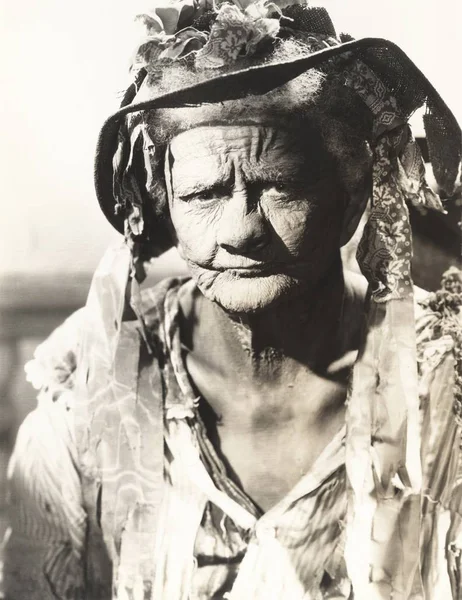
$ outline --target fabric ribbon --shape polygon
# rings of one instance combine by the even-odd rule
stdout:
[[[107,252],[95,273],[87,302],[89,321],[83,336],[76,389],[76,435],[81,467],[84,503],[88,511],[93,512],[100,506],[99,522],[117,577],[113,584],[119,597],[148,598],[154,575],[155,565],[153,561],[158,516],[163,492],[163,431],[162,374],[159,368],[151,368],[147,355],[148,350],[143,340],[143,321],[126,319],[126,289],[133,277],[132,269],[133,259],[132,252],[126,245]]]
[[[347,424],[346,463],[349,485],[347,538],[345,558],[356,598],[366,600],[391,598],[405,600],[413,594],[421,594],[419,560],[421,469],[420,460],[419,407],[413,287],[411,275],[412,238],[406,201],[443,211],[440,200],[428,187],[425,181],[423,161],[408,126],[402,121],[393,98],[387,94],[385,87],[367,66],[357,63],[347,79],[374,113],[376,138],[374,147],[372,207],[357,253],[359,265],[369,284],[369,302],[360,352],[354,368],[348,401]]]

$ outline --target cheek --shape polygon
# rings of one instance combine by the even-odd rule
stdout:
[[[313,197],[309,200],[293,201],[288,201],[277,206],[268,206],[265,212],[275,234],[281,241],[291,255],[316,255],[320,249],[324,253],[329,252],[331,247],[333,251],[337,251],[340,245],[340,238],[342,218],[342,213],[337,197],[333,201],[324,197]]]
[[[176,234],[178,245],[178,249],[183,258],[195,262],[206,262],[212,259],[216,252],[216,228],[214,225],[217,220],[217,215],[216,211],[197,209],[186,203],[178,203],[174,202],[170,207],[170,214],[172,223]]]
[[[266,211],[267,217],[275,234],[283,243],[283,244],[291,254],[294,253],[303,246],[310,224],[310,218],[311,208],[307,204],[303,206],[302,203],[297,203],[297,207],[291,202],[291,206],[277,207],[272,207]]]

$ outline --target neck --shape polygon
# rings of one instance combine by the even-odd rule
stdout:
[[[224,351],[234,363],[250,366],[255,374],[260,373],[267,378],[269,373],[276,375],[282,365],[288,358],[317,370],[322,370],[336,358],[335,354],[342,350],[340,334],[345,288],[342,266],[339,260],[315,286],[301,289],[298,295],[282,301],[275,306],[254,314],[235,315],[227,313],[219,306],[205,299],[203,306],[205,321],[219,332]]]

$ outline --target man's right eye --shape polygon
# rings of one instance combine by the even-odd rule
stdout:
[[[205,189],[201,191],[197,191],[190,194],[181,195],[180,199],[185,202],[191,202],[195,201],[200,202],[212,202],[216,200],[219,200],[227,196],[229,193],[225,186],[216,186],[216,187]]]
[[[210,190],[205,190],[207,191],[200,192],[193,194],[193,198],[194,200],[203,201],[209,201],[214,199],[215,197],[214,193]]]

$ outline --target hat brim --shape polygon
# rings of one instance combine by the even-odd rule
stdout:
[[[252,66],[219,75],[190,86],[154,97],[137,103],[135,86],[130,104],[125,105],[107,119],[103,125],[98,138],[95,161],[95,185],[96,193],[101,209],[112,226],[120,233],[124,233],[124,215],[115,213],[115,201],[113,193],[113,157],[117,148],[119,128],[125,116],[131,113],[164,108],[175,108],[220,102],[237,99],[250,95],[262,95],[285,84],[308,70],[319,66],[336,57],[348,54],[352,59],[361,58],[365,51],[372,49],[380,49],[382,61],[389,55],[391,65],[398,61],[420,84],[425,93],[421,105],[430,100],[433,108],[437,111],[439,119],[443,119],[449,136],[458,138],[450,146],[458,148],[458,156],[452,158],[459,163],[462,153],[462,134],[456,119],[439,94],[425,76],[405,53],[394,43],[382,38],[361,38],[321,50],[304,57],[288,61]]]

